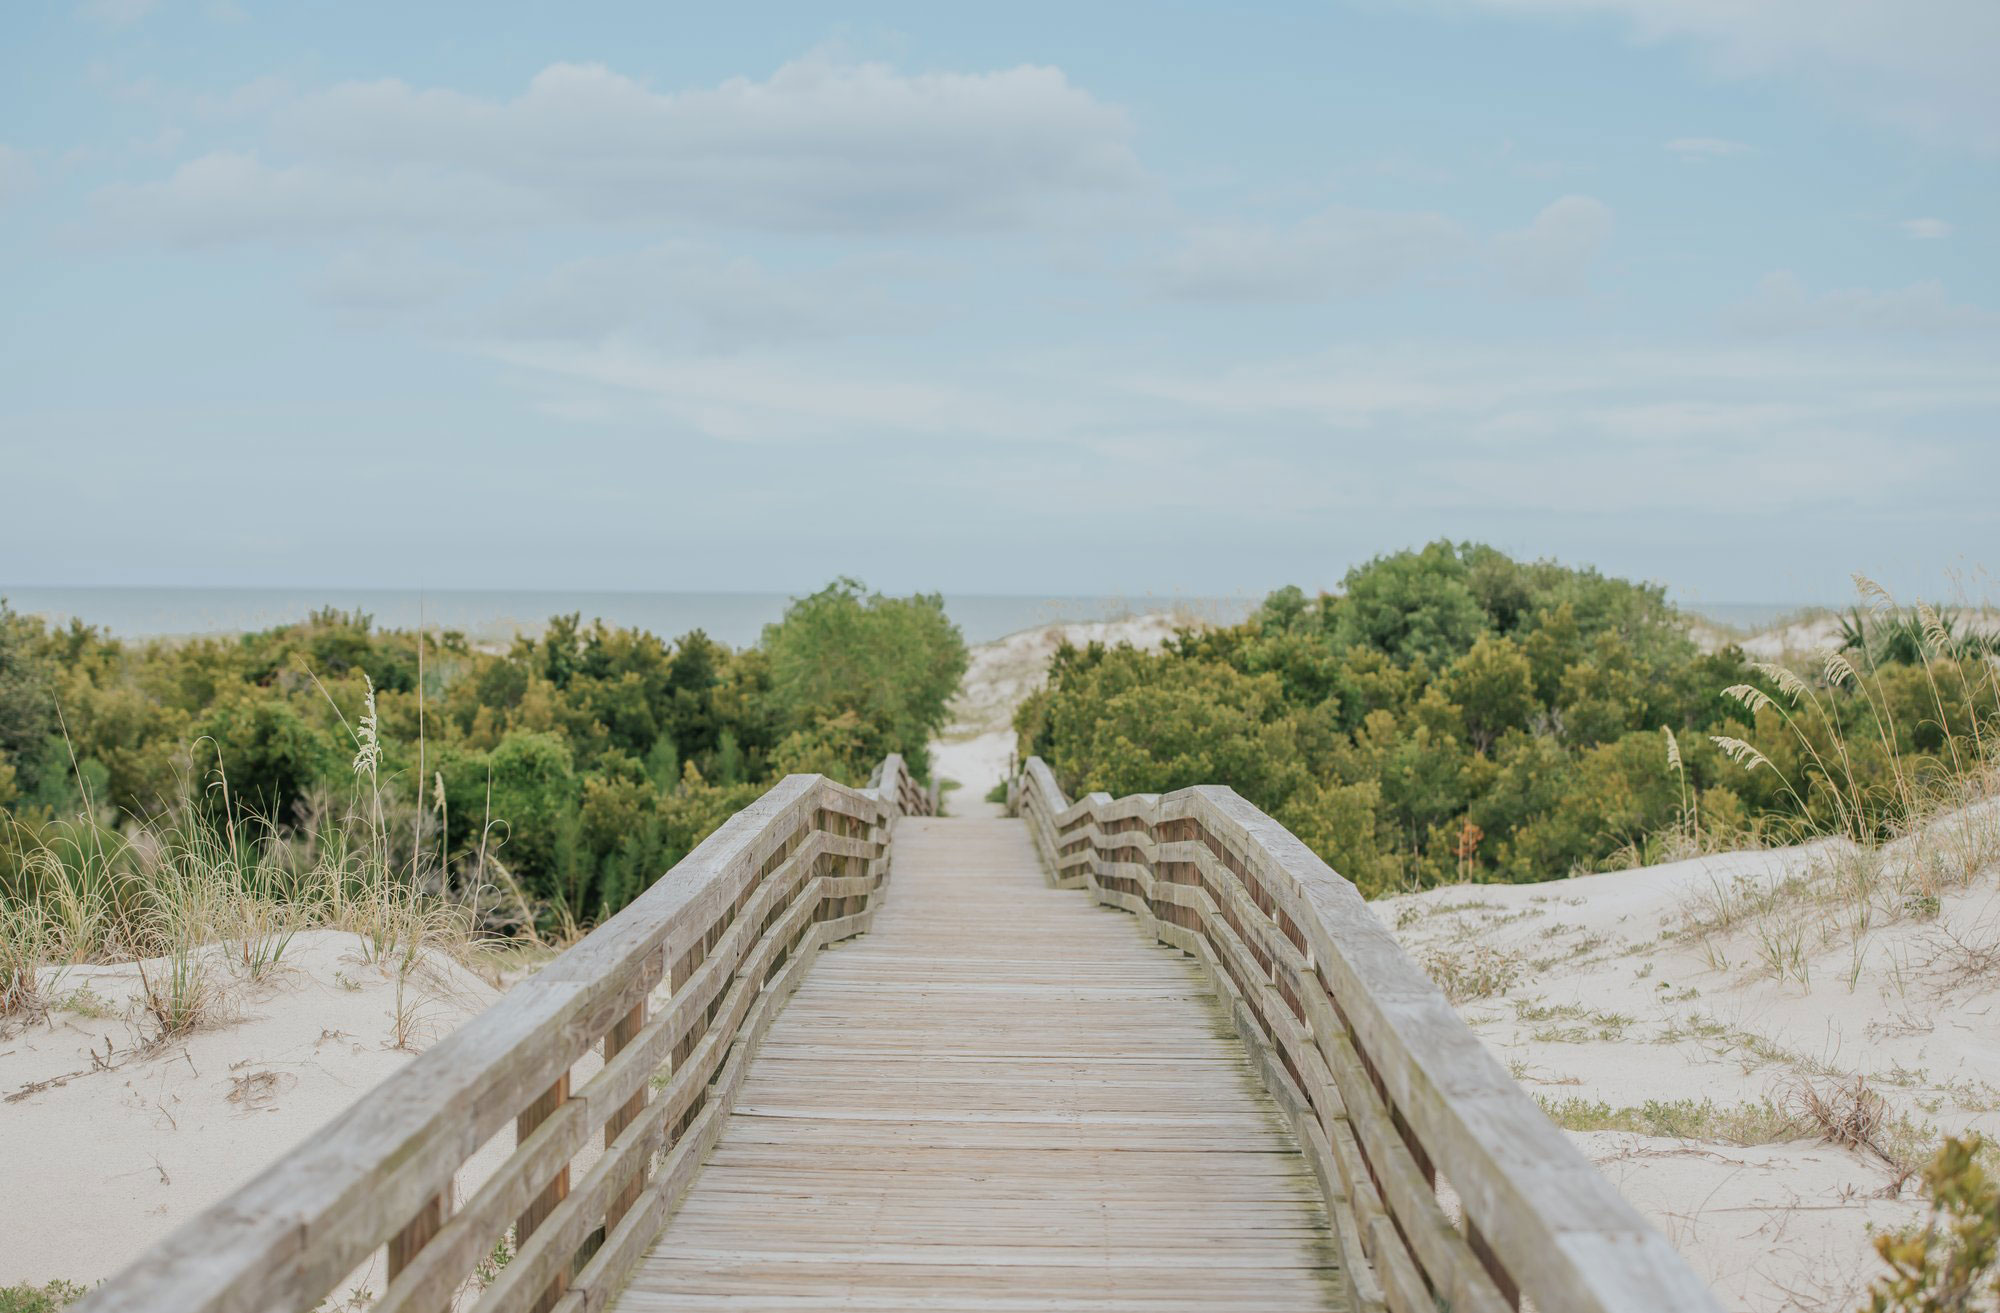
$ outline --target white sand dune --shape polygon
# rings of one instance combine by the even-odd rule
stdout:
[[[2000,1133],[2000,869],[1943,899],[1935,917],[1886,921],[1855,938],[1818,908],[1788,912],[1701,940],[1680,934],[1690,910],[1718,890],[1767,888],[1831,849],[1725,853],[1661,866],[1532,885],[1465,885],[1385,899],[1373,906],[1411,952],[1442,978],[1503,988],[1459,1004],[1462,1015],[1529,1089],[1546,1101],[1642,1108],[1650,1101],[1716,1105],[1705,1133],[1663,1136],[1617,1131],[1569,1132],[1633,1203],[1662,1229],[1733,1310],[1851,1310],[1879,1269],[1870,1230],[1899,1227],[1921,1216],[1921,1191],[1872,1152],[1828,1144],[1815,1133],[1747,1147],[1729,1140],[1725,1114],[1769,1100],[1782,1111],[1807,1087],[1835,1096],[1859,1077],[1884,1100],[1891,1119],[1908,1118],[1902,1142],[1914,1142],[1917,1131]],[[1763,958],[1762,938],[1793,922],[1804,929],[1804,982],[1774,979]],[[1894,1147],[1899,1134],[1891,1127],[1877,1138]]]
[[[141,1001],[139,964],[75,966],[52,984],[57,1006],[43,1019],[0,1036],[0,1152],[6,1185],[0,1192],[0,1285],[59,1278],[89,1284],[112,1274],[178,1225],[243,1183],[497,996],[499,989],[442,955],[431,954],[411,972],[399,1005],[395,974],[368,961],[357,936],[320,930],[295,936],[278,967],[254,985],[233,976],[219,951],[208,958],[209,975],[223,989],[215,1022],[163,1044]],[[511,1145],[489,1145],[467,1175],[483,1179]],[[163,963],[146,964],[157,979]]]
[[[1182,628],[1203,626],[1199,619],[1163,611],[1115,621],[1055,624],[1023,631],[971,648],[969,668],[950,710],[952,721],[930,748],[935,772],[939,777],[958,781],[961,787],[950,796],[949,809],[960,815],[980,814],[980,799],[1005,777],[1016,744],[1010,721],[1020,702],[1046,682],[1049,660],[1064,641],[1080,647],[1096,641],[1111,647],[1125,642],[1142,649],[1157,648]]]

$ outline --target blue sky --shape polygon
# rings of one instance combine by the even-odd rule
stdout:
[[[752,6],[255,4],[248,0],[96,0],[11,7],[0,25],[0,583],[800,589],[845,571],[881,587],[1030,593],[1231,592],[1333,584],[1352,562],[1443,535],[1650,577],[1704,602],[1839,600],[1854,569],[1915,592],[1997,563],[2000,393],[2000,6],[1973,0],[1413,0],[1407,3]]]

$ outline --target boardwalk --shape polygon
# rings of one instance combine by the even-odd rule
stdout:
[[[624,1313],[671,1309],[1196,1309],[1288,1310],[1338,1307],[1339,1276],[1318,1187],[1205,982],[1181,954],[1149,943],[1130,918],[1046,885],[1023,821],[905,819],[898,830],[887,894],[869,935],[825,952],[763,1041],[707,1167],[614,1306]]]
[[[76,1313],[306,1313],[353,1280],[387,1274],[372,1313],[585,1313],[681,1310],[1341,1310],[1354,1313],[1720,1313],[1701,1281],[1528,1097],[1341,876],[1275,820],[1224,786],[1070,800],[1044,761],[1031,757],[1008,784],[1010,818],[933,820],[937,795],[891,753],[861,789],[818,775],[792,774],[737,813],[619,912],[272,1165],[88,1295]],[[513,1151],[470,1190],[455,1180],[480,1146],[511,1136]],[[483,1262],[508,1237],[515,1252],[496,1272]]]

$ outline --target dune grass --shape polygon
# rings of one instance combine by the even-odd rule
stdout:
[[[1773,979],[1810,989],[1828,951],[1846,949],[1832,969],[1851,992],[1863,978],[1875,932],[1894,925],[1932,921],[1970,976],[2000,974],[2000,945],[1954,937],[1944,918],[1948,900],[2000,868],[2000,665],[1984,637],[1960,637],[1936,608],[1924,603],[1905,611],[1878,584],[1857,575],[1857,586],[1891,639],[1874,642],[1866,619],[1856,618],[1849,651],[1825,651],[1803,672],[1767,662],[1754,665],[1762,684],[1736,684],[1723,692],[1756,720],[1759,741],[1717,734],[1714,743],[1746,772],[1772,774],[1796,807],[1795,822],[1770,832],[1772,841],[1814,843],[1814,852],[1780,880],[1715,881],[1684,908],[1682,930],[1720,971],[1745,965]],[[1891,684],[1917,687],[1918,715],[1898,717]],[[1678,753],[1669,746],[1668,769],[1680,770]],[[1684,829],[1698,837],[1699,821],[1690,815]],[[1896,962],[1893,974],[1902,981],[1906,963]]]
[[[62,998],[67,969],[81,963],[137,962],[144,1005],[162,1039],[188,1032],[210,1021],[230,981],[255,982],[281,966],[295,935],[328,928],[355,934],[365,958],[403,981],[433,949],[462,956],[480,934],[478,901],[445,891],[434,867],[419,858],[387,858],[380,843],[356,841],[374,827],[368,817],[328,817],[309,835],[264,831],[254,835],[185,807],[116,830],[83,816],[32,829],[16,821],[12,841],[17,867],[0,880],[0,1016],[34,1019]]]
[[[354,794],[340,807],[322,794],[306,800],[296,824],[283,825],[237,806],[220,760],[199,782],[184,781],[179,797],[155,816],[113,823],[84,791],[79,813],[37,825],[9,815],[0,836],[0,1022],[37,1019],[62,1001],[65,973],[80,963],[136,963],[142,1003],[159,1043],[212,1022],[233,984],[259,981],[281,966],[295,935],[308,930],[341,930],[355,935],[366,959],[397,980],[396,1043],[408,1047],[414,1009],[406,995],[411,975],[433,950],[463,958],[486,932],[481,908],[492,903],[481,870],[468,879],[445,870],[439,823],[422,805],[392,798],[377,773],[381,757],[371,690],[355,728]]]

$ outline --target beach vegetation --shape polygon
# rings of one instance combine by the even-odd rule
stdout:
[[[814,771],[859,786],[883,754],[900,751],[920,776],[928,771],[926,747],[966,664],[965,645],[937,595],[885,598],[846,578],[794,604],[753,649],[731,650],[697,630],[674,641],[565,615],[501,650],[482,650],[455,632],[379,630],[367,615],[322,609],[297,623],[239,636],[131,643],[79,623],[54,628],[0,606],[0,1014],[32,1013],[57,996],[49,965],[96,960],[141,961],[144,1003],[161,1035],[185,1034],[214,1013],[218,969],[256,977],[276,968],[300,929],[334,926],[362,935],[369,960],[407,969],[424,947],[487,935],[560,940],[617,911],[719,825],[789,771]]]
[[[1458,881],[1533,881],[1831,834],[1873,846],[1909,832],[1926,817],[1990,796],[2000,736],[2000,694],[1988,643],[1928,604],[1904,610],[1876,590],[1855,651],[1826,653],[1804,670],[1755,661],[1733,642],[1704,648],[1691,618],[1668,602],[1663,589],[1549,561],[1520,562],[1489,546],[1438,542],[1357,565],[1331,594],[1280,589],[1241,625],[1182,633],[1162,650],[1070,645],[1054,654],[1047,686],[1024,703],[1015,718],[1021,753],[1043,756],[1070,794],[1160,792],[1202,783],[1225,783],[1280,820],[1370,896]],[[1779,969],[1792,969],[1788,945],[1771,944]]]

